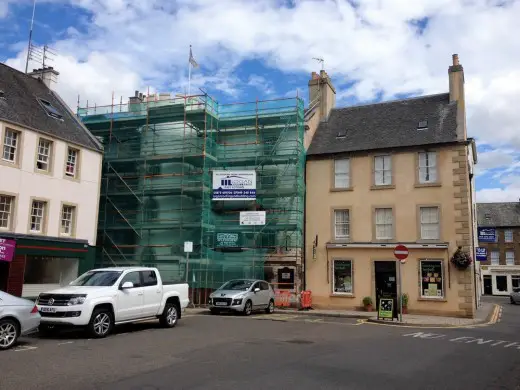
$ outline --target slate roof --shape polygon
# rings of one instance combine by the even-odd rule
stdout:
[[[57,138],[92,150],[103,151],[102,146],[97,140],[83,125],[66,104],[56,93],[52,91],[41,81],[4,64],[0,63],[0,88],[5,99],[0,99],[0,119],[15,123],[23,127],[28,127]],[[62,121],[49,116],[36,98],[41,98],[51,103],[63,117]]]
[[[520,201],[518,202],[490,203],[477,203],[477,225],[480,227],[520,227]]]
[[[456,127],[457,104],[449,102],[449,93],[439,94],[367,105],[338,108],[332,110],[327,120],[320,122],[307,154],[311,156],[339,153],[422,145],[457,142]],[[425,120],[429,121],[427,130],[417,130],[419,122]],[[344,137],[338,138],[339,133],[343,133]]]

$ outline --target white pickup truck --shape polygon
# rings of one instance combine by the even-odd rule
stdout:
[[[187,306],[189,302],[188,291],[188,283],[166,283],[162,281],[159,271],[155,268],[145,267],[116,267],[111,268],[94,269],[85,273],[65,287],[40,294],[36,302],[41,318],[39,330],[43,333],[50,333],[62,327],[81,327],[86,328],[93,338],[101,338],[110,334],[115,325],[158,318],[164,327],[174,327],[181,317],[181,313]]]

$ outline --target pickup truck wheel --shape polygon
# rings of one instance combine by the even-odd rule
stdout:
[[[249,299],[248,301],[246,301],[243,312],[244,315],[247,316],[251,315],[252,311],[252,303]]]
[[[4,320],[0,320],[0,350],[6,350],[12,347],[16,342],[18,338],[19,334],[18,324],[14,321],[10,319],[6,319]]]
[[[166,303],[164,310],[160,318],[160,321],[162,326],[171,328],[175,326],[177,324],[178,320],[178,306],[173,303]]]
[[[102,308],[94,310],[90,321],[88,325],[88,330],[91,336],[98,338],[103,338],[110,334],[113,328],[114,324],[113,316],[111,312],[107,309]]]

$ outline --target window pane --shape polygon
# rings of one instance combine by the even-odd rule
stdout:
[[[77,151],[73,149],[69,148],[68,150],[68,154],[66,166],[66,175],[69,176],[75,176],[76,169]]]
[[[335,213],[335,238],[349,238],[349,210],[337,210],[333,213]]]
[[[334,293],[347,293],[351,294],[353,290],[352,289],[352,262],[348,260],[333,260],[333,289]]]
[[[419,155],[419,182],[422,183],[437,182],[436,156],[436,152],[420,152]]]
[[[16,151],[18,144],[18,133],[12,130],[6,129],[5,131],[3,143],[3,153],[2,155],[3,159],[11,162],[15,162],[16,158]]]
[[[496,276],[496,287],[498,291],[503,292],[507,292],[507,277],[505,276]]]
[[[376,228],[375,226],[376,234],[376,239],[393,239],[393,220],[392,209],[376,209],[375,220]]]
[[[51,145],[50,141],[42,139],[40,139],[39,142],[37,156],[37,168],[41,170],[48,170],[50,153]]]
[[[513,288],[517,288],[520,287],[520,275],[513,275],[512,278],[512,286]]]
[[[61,220],[61,233],[67,235],[73,234],[72,233],[73,225],[75,208],[72,206],[63,206]]]
[[[442,262],[437,260],[421,260],[421,295],[424,297],[443,297],[443,275]]]
[[[511,230],[505,230],[505,242],[513,242],[513,231]]]
[[[499,252],[497,251],[491,251],[491,265],[499,265]]]
[[[508,251],[504,254],[506,254],[506,265],[514,265],[515,261],[514,256],[514,251]]]
[[[45,203],[41,201],[33,201],[32,207],[31,210],[31,219],[30,230],[34,232],[42,232],[43,224],[44,211],[45,207]]]
[[[13,202],[13,198],[9,196],[0,196],[0,228],[7,229],[11,227],[12,212],[13,210],[12,206]]]
[[[440,238],[439,217],[439,212],[438,207],[421,207],[420,210],[421,237],[421,239],[431,239],[431,240]]]

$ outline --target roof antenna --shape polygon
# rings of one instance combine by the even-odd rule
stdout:
[[[321,62],[321,70],[324,70],[324,59],[319,57],[313,57],[313,59],[319,62],[320,64]]]
[[[27,75],[28,69],[28,65],[30,56],[32,41],[32,37],[34,20],[36,3],[36,0],[34,0],[33,5],[33,9],[31,22],[29,35],[28,50],[26,62],[25,72]]]

